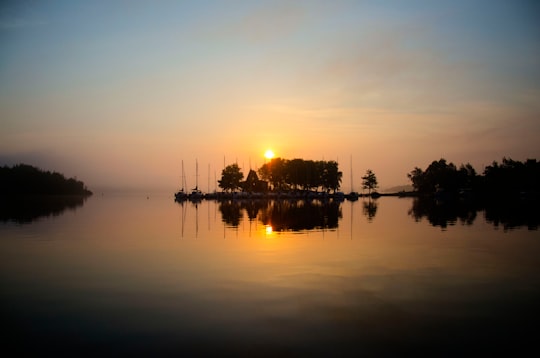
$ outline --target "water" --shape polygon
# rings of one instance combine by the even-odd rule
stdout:
[[[522,222],[486,215],[487,209],[452,212],[422,208],[410,198],[383,197],[375,201],[345,202],[327,206],[276,202],[236,205],[205,201],[198,204],[173,202],[171,195],[108,195],[91,197],[84,203],[53,215],[0,220],[0,275],[4,350],[12,349],[17,355],[159,356],[202,355],[273,356],[405,355],[448,356],[507,352],[515,355],[535,347],[540,293],[540,241],[536,214]]]

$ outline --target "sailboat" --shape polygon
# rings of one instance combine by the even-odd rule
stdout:
[[[184,190],[186,183],[184,171],[184,165],[182,160],[182,186],[180,190],[179,191],[175,193],[175,201],[180,202],[182,202],[188,199],[188,195]]]
[[[203,199],[204,195],[200,189],[198,187],[198,161],[196,161],[196,185],[195,187],[189,195],[189,199],[192,201],[199,201]]]
[[[353,179],[352,160],[352,154],[350,157],[350,174],[351,188],[351,192],[348,194],[347,199],[351,201],[355,201],[358,200],[359,196],[359,194],[353,190]]]

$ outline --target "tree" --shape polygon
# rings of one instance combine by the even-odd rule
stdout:
[[[368,192],[370,195],[372,190],[377,188],[378,184],[376,176],[371,169],[366,170],[366,175],[362,177],[362,185],[363,189],[368,189]]]
[[[0,168],[0,195],[12,195],[16,194],[35,195],[92,195],[91,191],[87,189],[84,183],[76,178],[67,178],[62,174],[55,172],[45,171],[27,164],[19,164],[12,167],[5,166]]]
[[[504,157],[501,164],[495,161],[484,169],[483,189],[492,192],[498,191],[506,195],[511,194],[517,194],[521,192],[538,192],[540,180],[540,163],[535,159],[528,159],[524,162],[517,161]]]
[[[226,167],[222,172],[222,176],[221,180],[218,180],[219,187],[226,191],[228,190],[233,191],[241,187],[241,182],[244,176],[237,164],[231,164]]]
[[[418,192],[426,194],[432,194],[439,190],[443,189],[446,191],[455,191],[465,184],[460,184],[459,179],[460,175],[456,167],[453,163],[449,163],[444,159],[441,158],[439,161],[433,161],[424,172],[417,167],[407,175],[412,182],[414,187]],[[470,168],[464,167],[462,173],[465,174],[465,180],[471,174],[475,173],[473,168],[469,165]]]
[[[322,171],[321,180],[323,189],[327,191],[332,190],[335,192],[339,189],[342,178],[342,172],[338,168],[338,163],[335,161],[324,161],[319,163],[321,163]]]
[[[478,177],[476,171],[473,166],[469,163],[465,164],[461,164],[458,173],[458,184],[461,189],[476,189],[478,180]]]
[[[274,189],[281,190],[285,188],[286,178],[286,171],[285,169],[287,161],[281,158],[273,158],[270,162],[265,164],[259,169],[259,173],[261,177],[271,183]]]
[[[333,161],[318,161],[298,159],[288,160],[279,158],[275,158],[271,161],[263,165],[259,170],[259,175],[265,180],[271,183],[274,190],[283,190],[296,189],[309,190],[321,188],[327,191],[334,190],[334,192],[339,189],[342,178],[342,172],[339,171],[337,162]]]
[[[418,167],[415,167],[415,169],[406,175],[411,180],[413,187],[416,191],[422,192],[424,187],[426,186],[425,181],[424,174],[422,169]]]

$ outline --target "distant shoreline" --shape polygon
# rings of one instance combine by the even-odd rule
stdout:
[[[5,166],[0,168],[0,196],[72,196],[76,195],[81,196],[89,196],[93,194],[86,186],[83,182],[75,178],[67,178],[62,174],[55,172],[45,171],[27,164],[19,164],[12,167]]]

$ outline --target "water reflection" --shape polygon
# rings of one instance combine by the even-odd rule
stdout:
[[[378,206],[377,201],[370,198],[366,201],[363,201],[363,212],[366,217],[368,220],[368,222],[372,222],[377,212]]]
[[[264,225],[271,225],[274,231],[296,231],[320,229],[332,229],[338,227],[338,222],[342,215],[340,203],[335,201],[326,201],[328,202],[299,200],[297,201],[273,201],[261,212],[260,219]]]
[[[511,201],[505,201],[492,203],[484,207],[486,221],[493,224],[496,227],[502,226],[505,231],[521,227],[526,227],[530,230],[537,230],[540,223],[540,209],[538,201],[516,200]]]
[[[530,230],[537,230],[540,222],[540,211],[536,201],[516,200],[453,200],[441,201],[428,198],[415,198],[409,211],[409,215],[418,221],[425,217],[432,226],[437,226],[445,229],[450,225],[454,225],[459,222],[463,225],[472,225],[477,218],[478,212],[483,211],[487,222],[493,224],[497,229],[500,225],[505,230],[510,230],[521,227],[526,227]]]
[[[231,226],[235,227],[239,226],[245,212],[250,221],[259,218],[262,224],[277,232],[286,231],[296,231],[320,229],[328,229],[337,228],[339,220],[342,216],[340,202],[331,200],[330,201],[286,200],[229,200],[219,202],[219,210],[221,213],[223,222]]]
[[[472,225],[477,217],[477,211],[481,209],[474,201],[439,201],[428,198],[414,198],[409,214],[417,221],[419,221],[424,217],[426,217],[432,226],[438,226],[444,229],[449,225],[454,225],[459,221],[463,224],[468,225]]]
[[[219,210],[221,213],[223,222],[224,222],[230,226],[237,227],[240,223],[243,216],[244,212],[246,212],[249,220],[251,221],[256,219],[260,211],[264,210],[268,207],[270,202],[267,200],[242,200],[240,201],[232,200],[219,201]]]
[[[224,200],[217,203],[224,223],[231,227],[238,227],[246,216],[249,221],[259,220],[263,225],[271,226],[276,232],[289,231],[296,231],[338,228],[342,214],[342,202],[338,201],[298,200]],[[411,206],[407,213],[416,221],[426,218],[431,225],[445,230],[450,226],[458,224],[469,226],[473,224],[479,215],[484,217],[485,221],[497,228],[501,227],[505,230],[510,230],[524,226],[530,230],[537,230],[540,222],[540,211],[536,202],[519,200],[513,201],[487,200],[453,200],[443,201],[426,198],[416,198],[411,201]],[[369,198],[361,202],[362,213],[366,218],[368,223],[372,223],[377,214],[380,201]]]
[[[75,210],[83,205],[87,197],[83,196],[38,196],[34,197],[28,196],[29,197],[5,198],[1,198],[0,203],[0,221],[5,222],[11,221],[21,224],[29,223],[43,217],[54,216],[58,216],[67,210]]]

